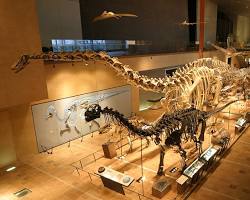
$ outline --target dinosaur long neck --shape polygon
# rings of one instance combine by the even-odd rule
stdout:
[[[172,77],[158,78],[150,78],[146,76],[140,75],[139,72],[135,71],[127,65],[122,64],[117,58],[111,58],[108,54],[104,52],[99,52],[87,51],[85,52],[58,53],[44,53],[36,55],[26,55],[22,56],[20,60],[12,68],[17,72],[23,69],[27,65],[29,60],[39,60],[52,61],[57,62],[55,61],[68,62],[80,62],[92,60],[97,61],[97,60],[102,61],[109,64],[109,66],[116,70],[117,73],[123,76],[126,80],[134,85],[143,89],[149,91],[160,93],[166,92],[169,87],[174,87],[179,85],[180,83],[179,79],[183,76],[188,73],[188,71],[194,67],[198,67],[212,65],[214,61],[211,59],[203,58],[205,59],[199,59],[186,65],[178,69],[176,74],[175,72]]]
[[[141,128],[137,127],[131,123],[128,119],[124,117],[124,115],[115,110],[114,110],[111,108],[105,107],[102,111],[102,115],[103,113],[106,117],[109,116],[111,120],[119,125],[121,125],[125,127],[130,131],[142,137],[151,136],[154,134],[152,130],[144,130]]]
[[[96,61],[102,61],[106,64],[114,69],[117,73],[121,75],[125,78],[127,82],[132,83],[132,84],[145,90],[159,93],[163,92],[164,88],[166,87],[166,83],[165,79],[157,78],[150,78],[146,76],[140,75],[139,72],[135,71],[128,66],[123,64],[115,57],[110,57],[106,52],[100,52],[86,51],[84,52],[59,53],[52,53],[52,52],[35,55],[24,55],[20,58],[18,62],[13,65],[12,69],[18,72],[22,70],[25,66],[29,64],[29,60],[40,60],[58,62],[76,62],[91,61],[89,60]]]

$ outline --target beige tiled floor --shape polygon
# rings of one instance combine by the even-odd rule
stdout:
[[[29,188],[33,192],[21,198],[23,199],[33,199],[52,200],[61,199],[65,200],[74,199],[78,200],[85,199],[139,199],[136,193],[126,191],[126,196],[121,195],[110,190],[104,187],[98,177],[91,174],[92,182],[86,172],[80,171],[80,177],[77,171],[70,165],[74,162],[88,155],[88,161],[95,159],[90,154],[96,152],[96,157],[102,156],[101,144],[107,140],[107,134],[102,135],[94,134],[94,137],[86,136],[83,141],[77,140],[71,143],[70,148],[66,144],[54,149],[53,154],[44,153],[35,155],[31,155],[21,160],[17,164],[17,170],[8,173],[4,171],[0,177],[0,200],[9,200],[16,199],[13,193],[23,188]],[[219,162],[213,170],[194,191],[188,199],[195,200],[217,199],[220,200],[236,199],[245,200],[250,199],[250,130],[249,128],[231,149],[227,155]],[[111,160],[101,158],[84,168],[93,174],[100,165],[109,166],[121,172],[128,173],[137,179],[141,176],[140,159],[140,139],[134,143],[134,152],[126,156],[124,160],[113,159]],[[150,196],[152,183],[157,179],[156,173],[159,160],[159,151],[158,147],[152,144],[149,148],[144,148],[143,153],[144,174],[146,179],[144,183],[145,189],[145,195]],[[179,158],[170,151],[166,155],[166,171],[177,165]],[[141,184],[134,181],[130,188],[138,192],[142,193]],[[162,199],[176,199],[174,192],[175,188],[174,189],[166,196]],[[128,147],[123,147],[125,153]],[[175,174],[168,174],[174,178]],[[145,147],[145,141],[143,141],[143,147]],[[142,196],[141,199],[147,199]]]
[[[248,200],[250,199],[250,129],[248,129],[220,162],[216,168],[210,176],[206,178],[206,180],[194,191],[190,197],[190,199],[222,199],[229,200],[233,199]]]

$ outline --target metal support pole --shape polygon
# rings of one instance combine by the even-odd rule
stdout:
[[[93,156],[96,163],[96,161],[95,152],[94,154],[93,152]]]
[[[122,139],[122,133],[120,131],[120,146],[121,154],[120,158],[122,159],[123,155],[122,148],[122,141],[123,137]]]
[[[204,39],[205,23],[205,0],[200,0],[200,19],[199,24],[200,30],[199,34],[200,32],[199,39],[199,57],[202,58],[203,58],[203,53],[204,43]]]
[[[88,172],[89,177],[92,183],[92,179],[90,173]]]
[[[83,166],[81,160],[79,160],[81,167],[82,170],[83,168]]]
[[[79,171],[77,167],[74,168],[76,169],[79,176],[80,176],[80,175]]]
[[[142,152],[142,137],[141,139],[141,169],[142,181],[141,179],[142,183],[142,193],[144,196],[144,178],[143,169],[143,165]]]

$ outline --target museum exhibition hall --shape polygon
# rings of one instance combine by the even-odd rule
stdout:
[[[250,0],[70,0],[30,0],[20,1],[0,0],[1,42],[0,69],[0,200],[14,200],[18,199],[33,200],[155,200],[159,199],[172,200],[250,200],[250,4]]]

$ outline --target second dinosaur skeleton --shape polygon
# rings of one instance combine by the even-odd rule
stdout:
[[[208,41],[207,43],[212,46],[216,49],[222,52],[227,56],[231,57],[240,56],[246,56],[250,53],[242,51],[241,52],[237,52],[237,50],[235,48],[231,47],[229,47],[226,49],[214,44],[215,43],[212,43]]]
[[[127,65],[123,64],[115,57],[110,57],[106,52],[99,52],[88,51],[84,52],[60,53],[45,53],[37,55],[23,55],[17,63],[13,67],[13,71],[18,72],[24,68],[28,64],[30,60],[39,60],[59,62],[78,62],[97,61],[101,61],[113,68],[113,69],[130,83],[147,91],[150,91],[158,93],[163,93],[166,95],[161,100],[161,104],[167,112],[171,113],[177,110],[193,106],[201,110],[205,102],[208,102],[213,105],[218,104],[221,90],[224,86],[232,85],[232,80],[237,83],[237,80],[243,80],[245,76],[250,74],[248,70],[242,69],[241,72],[237,69],[223,62],[216,59],[208,58],[199,59],[189,63],[184,66],[177,69],[172,76],[163,78],[150,78],[140,74]]]
[[[163,114],[159,119],[152,123],[147,123],[147,125],[142,125],[136,126],[132,123],[122,114],[117,111],[107,107],[106,106],[103,110],[99,104],[93,104],[88,107],[85,113],[85,119],[87,122],[100,118],[102,113],[106,118],[109,118],[120,126],[124,126],[129,131],[143,138],[151,137],[157,145],[161,145],[161,151],[159,168],[157,174],[159,175],[163,175],[164,164],[163,164],[165,153],[165,147],[169,147],[176,146],[179,148],[179,152],[185,163],[186,157],[186,152],[181,146],[182,141],[194,140],[197,148],[199,148],[199,155],[201,152],[202,142],[204,141],[204,137],[206,126],[206,120],[211,116],[221,111],[236,101],[232,101],[221,107],[211,111],[202,111],[192,107],[182,110],[180,110],[172,114]],[[201,124],[201,130],[200,134],[197,134],[198,129]],[[183,169],[185,167],[184,163]],[[164,138],[164,141],[161,139]]]

